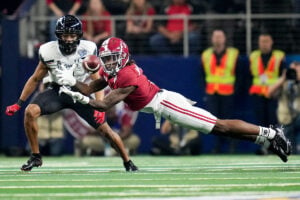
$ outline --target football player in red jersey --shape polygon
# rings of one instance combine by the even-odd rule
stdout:
[[[48,73],[51,81],[50,87],[43,92],[36,96],[26,108],[24,122],[26,134],[31,148],[32,153],[27,163],[22,166],[20,170],[29,171],[34,167],[38,167],[42,165],[42,158],[39,151],[38,136],[38,126],[36,121],[39,116],[54,113],[63,109],[68,108],[72,109],[78,113],[84,120],[101,133],[104,137],[108,139],[111,144],[120,155],[122,157],[126,171],[136,171],[138,169],[129,158],[122,141],[118,134],[114,132],[106,122],[105,117],[105,113],[100,112],[79,103],[75,103],[68,95],[59,95],[59,88],[63,85],[69,85],[58,80],[59,70],[69,71],[74,75],[74,79],[81,81],[86,80],[90,74],[82,67],[82,60],[89,55],[97,55],[97,48],[95,43],[87,40],[80,40],[82,35],[82,26],[80,20],[76,17],[72,15],[67,15],[57,19],[56,29],[55,33],[58,40],[48,42],[42,45],[39,50],[39,54],[40,60],[34,73],[28,80],[24,87],[18,102],[6,108],[6,114],[10,116],[17,112],[26,99],[32,94],[40,82]]]
[[[251,141],[264,146],[268,148],[280,157],[286,163],[291,152],[291,146],[290,142],[285,136],[281,127],[274,128],[271,126],[270,128],[254,125],[241,120],[225,120],[219,119],[204,109],[194,106],[192,101],[178,93],[159,88],[144,75],[142,69],[138,67],[136,63],[129,59],[129,50],[125,42],[119,38],[112,37],[103,42],[99,50],[99,55],[102,62],[103,66],[100,70],[100,78],[87,85],[81,82],[76,81],[71,73],[62,73],[58,74],[59,79],[69,83],[78,88],[80,92],[71,91],[69,88],[61,87],[59,92],[69,94],[74,100],[84,104],[90,105],[91,107],[100,111],[105,111],[117,103],[122,100],[133,110],[139,110],[140,112],[153,113],[158,126],[160,123],[160,118],[163,117],[181,126],[200,131],[203,133],[229,137]],[[88,97],[89,94],[102,89],[108,85],[113,90],[101,101],[95,100]]]

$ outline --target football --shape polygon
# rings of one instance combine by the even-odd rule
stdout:
[[[93,73],[99,70],[100,66],[101,66],[101,62],[99,58],[95,55],[89,55],[85,57],[82,63],[83,67],[89,72]]]

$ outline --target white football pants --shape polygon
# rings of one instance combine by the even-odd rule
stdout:
[[[207,133],[211,132],[216,122],[217,118],[213,115],[207,111],[198,107],[192,106],[193,102],[182,95],[178,93],[170,91],[163,89],[158,92],[153,98],[150,103],[149,103],[139,112],[152,113],[155,115],[156,123],[156,128],[159,128],[160,124],[160,118],[162,117],[169,120],[174,123],[187,128],[197,130],[203,133]]]

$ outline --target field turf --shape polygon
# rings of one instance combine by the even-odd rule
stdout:
[[[288,163],[284,163],[277,157],[273,155],[267,156],[245,155],[201,155],[192,157],[162,157],[140,156],[131,157],[133,161],[141,170],[136,173],[125,173],[120,157],[74,157],[70,156],[56,157],[43,157],[44,165],[40,168],[35,168],[30,172],[20,172],[20,166],[26,161],[28,157],[11,158],[0,156],[0,199],[32,200],[43,199],[145,199],[217,199],[221,200],[232,199],[300,199],[300,156],[291,155]]]

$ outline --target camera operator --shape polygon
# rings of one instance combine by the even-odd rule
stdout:
[[[297,137],[300,138],[300,62],[293,61],[288,69],[284,71],[282,75],[275,84],[269,87],[268,93],[270,98],[278,98],[279,100],[278,104],[277,113],[278,122],[283,125],[286,133],[291,139],[293,144],[293,148],[295,153],[300,153],[300,146],[297,147]]]

